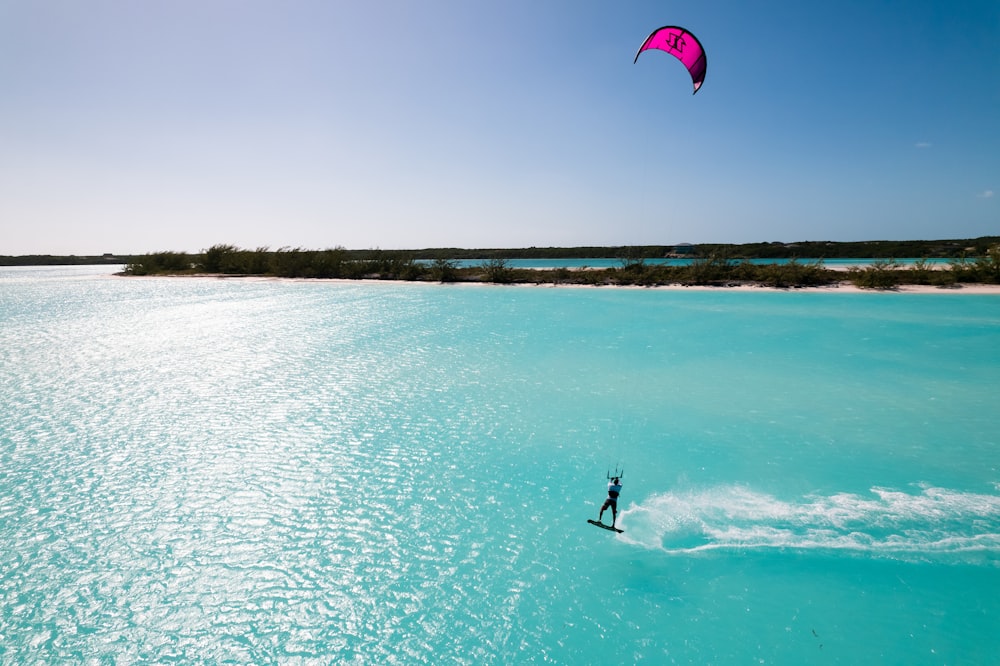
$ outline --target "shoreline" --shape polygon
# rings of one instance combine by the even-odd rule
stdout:
[[[1000,284],[969,283],[946,287],[902,284],[890,289],[860,288],[848,281],[821,286],[792,287],[784,288],[756,284],[710,285],[691,285],[673,284],[645,286],[641,285],[550,283],[500,283],[467,281],[443,282],[384,279],[314,278],[294,278],[267,276],[235,275],[202,273],[198,274],[187,274],[135,276],[112,274],[108,277],[147,278],[197,278],[219,280],[234,280],[260,282],[278,281],[283,282],[353,284],[416,285],[451,287],[455,286],[566,289],[613,289],[674,291],[723,292],[827,293],[906,294],[916,294],[985,295],[1000,296]]]

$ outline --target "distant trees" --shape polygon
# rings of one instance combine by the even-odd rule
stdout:
[[[808,258],[913,259],[922,257],[945,258],[957,258],[969,253],[979,256],[985,254],[989,248],[1000,243],[1000,237],[989,236],[971,239],[835,242],[831,241],[805,241],[789,243],[778,242],[738,244],[701,244],[696,246],[697,253],[704,255],[725,251],[729,256],[764,259],[802,257]]]
[[[1000,236],[985,236],[971,239],[837,242],[829,241],[776,242],[728,244],[556,247],[539,247],[500,249],[478,249],[444,248],[413,250],[348,250],[341,247],[321,251],[333,253],[321,261],[336,261],[338,254],[344,261],[359,262],[376,259],[376,255],[401,257],[426,264],[439,260],[538,259],[581,259],[619,257],[627,261],[659,259],[675,255],[682,248],[684,256],[700,258],[721,257],[735,261],[743,259],[824,259],[845,258],[868,259],[912,259],[921,257],[956,260],[963,270],[973,268],[977,258],[988,258],[992,249],[1000,245]],[[230,261],[235,273],[267,272],[271,267],[260,261],[271,259],[273,254],[265,248],[242,250],[230,245],[216,245],[202,253],[189,255],[192,262],[199,263],[206,272],[223,271],[223,262]],[[54,256],[50,255],[0,256],[0,265],[130,264],[132,260],[147,262],[143,257],[106,254],[102,256]],[[275,252],[314,252],[298,249],[284,248]],[[313,266],[319,273],[337,269],[318,266]],[[184,255],[186,253],[155,253]]]

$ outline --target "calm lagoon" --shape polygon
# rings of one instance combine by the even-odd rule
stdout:
[[[0,270],[0,663],[370,663],[991,664],[1000,650],[1000,380],[1000,295],[742,292],[112,277],[108,266]],[[589,526],[603,501],[606,471],[617,464],[625,467],[618,536]]]

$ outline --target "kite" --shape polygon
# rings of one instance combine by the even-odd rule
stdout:
[[[694,88],[694,93],[697,93],[705,79],[707,64],[705,52],[700,42],[692,33],[685,29],[677,26],[664,26],[653,31],[646,39],[636,54],[634,64],[645,50],[652,49],[658,49],[666,52],[680,60],[685,66],[690,74]]]

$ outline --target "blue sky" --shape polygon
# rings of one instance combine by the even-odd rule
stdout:
[[[405,1],[269,0],[0,0],[0,254],[197,251],[222,242],[245,247],[357,248],[506,247],[781,241],[957,238],[1000,234],[1000,3],[995,0],[917,0],[612,2],[604,0]],[[667,24],[683,25],[699,36],[707,52],[708,76],[697,96],[681,63],[661,52],[647,52],[633,65],[635,51],[652,29]]]

